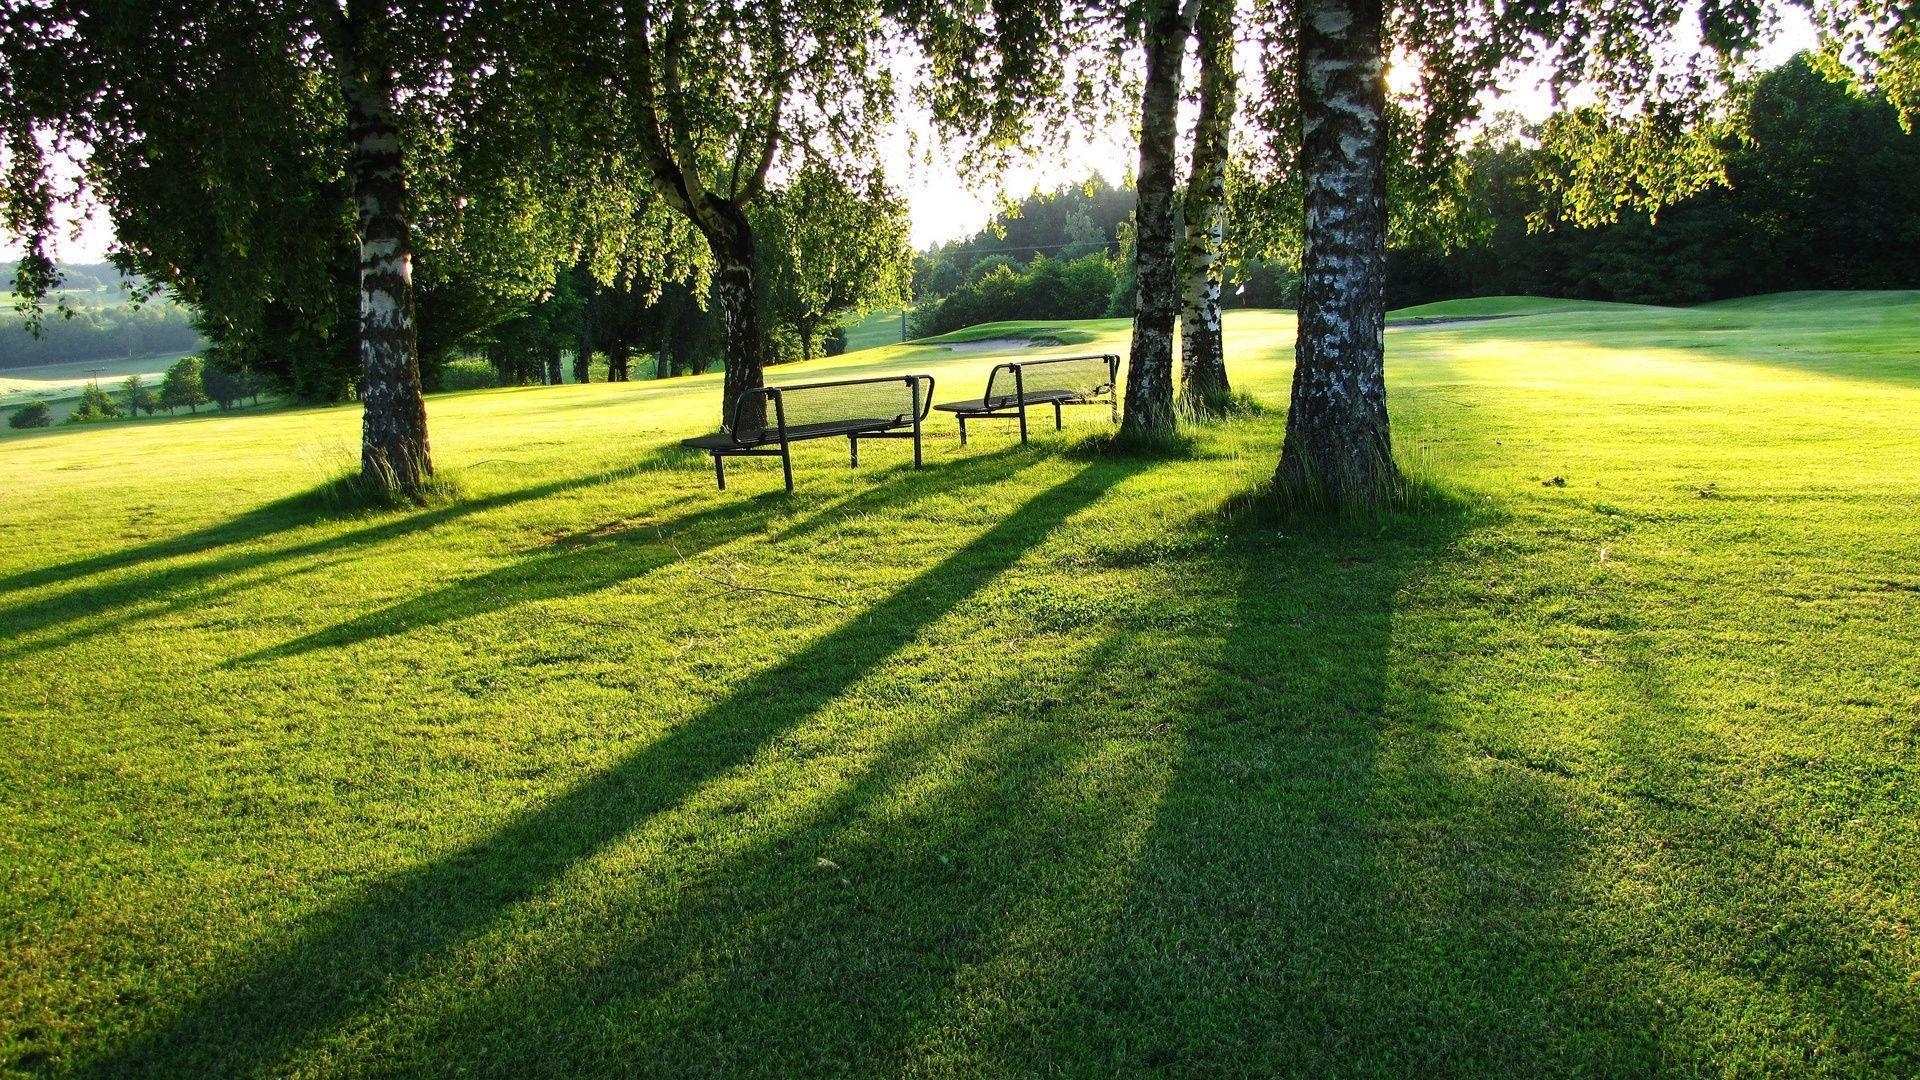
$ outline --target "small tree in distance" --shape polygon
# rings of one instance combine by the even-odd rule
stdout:
[[[97,382],[90,382],[83,391],[79,406],[66,418],[66,423],[83,423],[114,418],[120,415],[120,411],[106,391],[99,386]]]
[[[122,383],[123,405],[126,415],[133,417],[144,414],[150,416],[157,408],[156,397],[152,390],[143,384],[142,376],[136,373],[128,376]]]
[[[187,407],[192,412],[197,413],[197,406],[208,402],[203,379],[203,366],[199,357],[189,355],[181,358],[172,365],[165,374],[160,395],[160,405],[170,412],[179,407]]]
[[[202,385],[206,396],[223,412],[236,407],[248,393],[247,378],[245,374],[232,371],[218,363],[203,364],[202,373]]]
[[[34,401],[22,406],[14,411],[9,418],[9,427],[16,429],[42,428],[51,426],[51,408],[45,401]]]

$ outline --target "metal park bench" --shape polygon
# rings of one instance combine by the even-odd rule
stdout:
[[[719,489],[726,490],[724,459],[730,456],[780,456],[787,492],[794,490],[790,444],[811,439],[846,437],[849,441],[851,465],[857,467],[860,440],[912,438],[914,467],[922,465],[921,426],[930,403],[934,380],[926,374],[765,387],[746,391],[737,401],[733,421],[725,431],[682,441],[682,446],[711,453]]]
[[[940,410],[957,414],[961,445],[966,445],[968,420],[1018,417],[1022,444],[1028,440],[1027,409],[1031,406],[1053,406],[1058,431],[1062,426],[1062,406],[1109,403],[1114,421],[1119,420],[1116,390],[1119,356],[1112,354],[1090,354],[1076,356],[1001,363],[992,369],[983,398],[937,405]]]

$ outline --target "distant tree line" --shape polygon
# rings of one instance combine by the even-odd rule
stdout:
[[[0,315],[0,369],[197,350],[205,343],[192,324],[192,312],[170,302],[154,301],[142,304],[120,303],[109,306],[69,305],[64,312],[44,318],[37,336],[28,330],[22,319],[12,314]]]
[[[200,405],[211,404],[224,411],[236,408],[244,401],[258,402],[263,389],[261,381],[223,366],[206,364],[199,355],[183,356],[167,369],[158,388],[147,385],[140,373],[127,376],[119,384],[117,397],[94,380],[82,389],[81,398],[64,422],[74,424],[153,415],[162,409],[170,415],[183,408],[196,414]],[[17,429],[46,427],[52,424],[51,407],[46,401],[34,401],[11,412],[8,425]]]
[[[1476,227],[1465,242],[1448,247],[1407,245],[1389,252],[1389,305],[1402,306],[1455,297],[1520,294],[1639,303],[1682,305],[1771,292],[1812,289],[1920,289],[1920,134],[1900,130],[1892,106],[1827,79],[1802,55],[1759,77],[1750,88],[1741,134],[1721,136],[1726,181],[1652,214],[1628,212],[1613,224],[1581,229],[1556,220],[1549,192],[1559,180],[1556,152],[1525,131],[1509,128],[1479,141],[1466,155],[1462,174],[1464,214]]]
[[[938,335],[981,322],[1125,317],[1133,315],[1136,292],[1131,218],[1136,196],[1131,188],[1115,188],[1097,175],[1086,181],[1031,195],[969,238],[935,246],[916,255],[912,280],[916,304],[909,327],[915,337]],[[1226,260],[1226,278],[1229,306],[1290,306],[1297,296],[1298,270],[1283,260],[1243,256]]]

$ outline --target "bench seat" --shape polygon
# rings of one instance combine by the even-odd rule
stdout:
[[[731,456],[779,456],[787,492],[794,491],[791,444],[812,439],[844,437],[849,441],[850,465],[857,467],[861,439],[913,439],[913,467],[922,465],[921,426],[930,405],[934,380],[929,375],[906,375],[763,387],[743,392],[734,406],[733,422],[721,432],[682,440],[681,446],[711,454],[718,488],[726,490],[725,459]]]
[[[968,443],[968,420],[1017,418],[1022,444],[1028,441],[1027,408],[1051,406],[1055,415],[1056,431],[1063,427],[1062,407],[1068,405],[1109,404],[1114,420],[1118,420],[1117,377],[1119,358],[1114,354],[1090,354],[1074,356],[1005,362],[993,367],[982,398],[939,404],[936,408],[957,416],[961,445]]]
[[[1011,396],[989,399],[985,398],[940,404],[934,407],[938,410],[975,416],[983,416],[1017,409],[1022,402],[1028,405],[1073,404],[1083,403],[1084,395],[1078,392],[1066,390],[1030,392],[1017,399]]]
[[[788,442],[885,430],[898,426],[897,418],[862,418],[853,420],[821,422],[809,424],[788,425],[787,438]],[[734,435],[724,432],[683,440],[682,445],[686,448],[708,450],[729,450],[743,447],[777,445],[780,440],[780,431],[776,428],[767,428],[760,432],[757,438],[736,439]]]

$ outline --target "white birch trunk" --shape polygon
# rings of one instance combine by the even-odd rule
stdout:
[[[1235,108],[1235,74],[1233,66],[1233,0],[1201,0],[1195,28],[1200,60],[1200,98],[1190,176],[1184,199],[1185,224],[1181,268],[1184,277],[1181,319],[1183,401],[1194,415],[1219,415],[1225,411],[1231,394],[1223,353],[1221,304],[1224,270],[1222,258],[1226,221],[1226,181],[1231,123]]]
[[[1136,305],[1122,431],[1129,438],[1165,437],[1175,427],[1174,400],[1173,336],[1179,305],[1175,219],[1177,112],[1182,80],[1182,65],[1189,28],[1180,0],[1151,0],[1144,24],[1146,77],[1143,95],[1136,211]]]
[[[1298,10],[1304,197],[1304,245],[1295,374],[1277,485],[1284,492],[1316,502],[1376,504],[1389,495],[1398,478],[1392,456],[1384,377],[1385,255],[1386,242],[1385,95],[1381,0],[1303,0]]]

